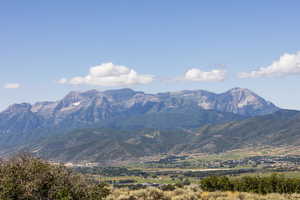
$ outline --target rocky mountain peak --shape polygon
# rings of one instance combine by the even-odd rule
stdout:
[[[234,88],[224,93],[228,95],[241,97],[252,96],[260,98],[259,96],[252,91],[250,90],[249,89],[236,87],[237,88]]]
[[[275,112],[279,110],[280,109],[273,104],[267,101],[252,91],[248,89],[242,88],[237,87],[219,95],[220,107],[221,105],[221,108],[223,103],[223,108],[224,110],[238,114],[250,116],[262,115],[269,114]]]
[[[95,90],[90,90],[83,92],[79,93],[80,96],[91,98],[101,95],[101,94],[98,90],[94,89]]]
[[[263,98],[260,97],[256,94],[250,90],[249,89],[239,88],[234,88],[230,90],[223,94],[224,95],[232,98],[235,103],[239,103],[241,101],[245,101],[245,100],[250,103],[252,102],[253,103],[257,101],[264,101]],[[246,104],[248,104],[247,102]]]

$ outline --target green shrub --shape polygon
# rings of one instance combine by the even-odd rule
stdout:
[[[35,200],[46,200],[50,199],[61,200],[101,200],[109,195],[109,190],[105,185],[90,183],[80,176],[74,173],[63,166],[53,165],[39,159],[38,159],[26,154],[16,156],[6,161],[0,161],[0,200],[14,200],[18,199]]]

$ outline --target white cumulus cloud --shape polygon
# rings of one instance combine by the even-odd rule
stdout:
[[[224,70],[216,69],[209,71],[203,71],[199,69],[195,68],[194,68],[187,70],[187,71],[184,76],[184,80],[194,81],[203,82],[217,82],[224,81],[226,77],[226,71]]]
[[[240,79],[241,78],[252,78],[263,77],[280,76],[284,76],[293,75],[297,74],[300,75],[300,51],[294,54],[289,54],[287,53],[281,56],[278,60],[274,61],[271,65],[264,67],[262,67],[256,70],[249,72],[244,72],[239,74]]]
[[[7,89],[17,89],[21,87],[22,86],[18,83],[8,83],[4,85],[4,88]]]
[[[114,86],[123,86],[139,84],[146,84],[152,82],[154,78],[150,75],[146,75],[138,74],[135,70],[119,65],[115,65],[112,63],[103,63],[103,64],[96,66],[90,68],[89,73],[85,76],[80,76],[74,77],[68,80],[63,78],[58,82],[63,84],[68,83],[74,85],[81,85],[81,84],[101,86],[107,87]]]

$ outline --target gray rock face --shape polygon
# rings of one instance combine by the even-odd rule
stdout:
[[[24,103],[20,104],[15,104],[11,106],[6,110],[0,114],[0,126],[1,134],[4,134],[18,132],[23,133],[39,127],[42,125],[42,121],[40,117],[32,112],[31,111],[32,106],[29,104]]]
[[[278,109],[274,104],[265,100],[257,95],[251,91],[247,89],[238,88],[234,88],[223,94],[218,95],[218,103],[215,109],[235,113],[242,115],[253,116],[260,115],[264,115],[272,113],[279,110]]]
[[[273,104],[263,99],[253,92],[247,89],[238,88],[234,88],[224,93],[217,94],[206,91],[201,90],[193,91],[182,91],[173,93],[169,93],[161,94],[163,96],[167,99],[170,98],[174,98],[182,100],[186,103],[191,103],[196,104],[203,109],[208,110],[214,110],[224,112],[228,112],[241,115],[248,116],[266,115],[267,114],[274,113],[280,109]]]
[[[126,117],[143,115],[149,113],[158,113],[166,111],[193,107],[204,110],[212,110],[222,112],[232,113],[249,117],[253,116],[269,114],[280,110],[275,105],[265,100],[247,89],[235,88],[221,94],[217,94],[202,90],[173,92],[154,94],[147,94],[129,89],[112,90],[101,92],[94,90],[83,92],[71,92],[60,101],[52,102],[40,102],[33,105],[27,104],[16,104],[11,106],[0,114],[0,134],[15,133],[24,133],[33,132],[39,129],[74,128],[84,125],[92,125],[100,123],[106,120],[113,119],[121,116]]]

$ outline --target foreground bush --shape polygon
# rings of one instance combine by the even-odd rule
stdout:
[[[5,161],[0,161],[0,200],[16,200],[20,199],[33,200],[102,200],[109,194],[109,190],[104,185],[98,184],[93,184],[88,182],[80,176],[73,173],[64,167],[62,166],[55,166],[41,160],[32,157],[28,155],[20,155]]]
[[[296,193],[300,193],[300,178],[286,178],[283,176],[279,176],[274,174],[268,177],[252,176],[247,176],[240,178],[230,178],[223,176],[218,177],[214,176],[205,178],[201,180],[201,186],[203,190],[212,192],[213,191],[232,191],[247,192],[263,194],[274,193],[279,193],[283,194],[285,193],[289,194]]]

